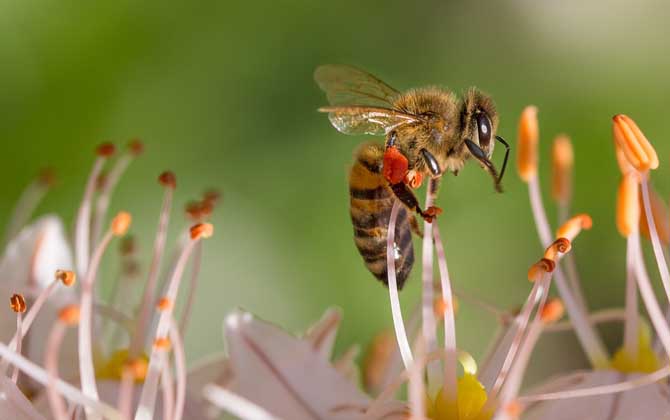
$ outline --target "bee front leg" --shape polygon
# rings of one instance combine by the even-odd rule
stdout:
[[[401,182],[402,183],[391,184],[390,186],[396,197],[411,210],[416,211],[423,219],[429,223],[431,223],[436,216],[443,212],[440,208],[432,206],[425,210],[422,210],[415,195],[405,183]]]

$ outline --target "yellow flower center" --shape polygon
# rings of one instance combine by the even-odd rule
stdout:
[[[121,349],[116,351],[106,360],[102,360],[96,363],[95,370],[97,379],[104,380],[115,380],[120,381],[122,377],[124,369],[131,368],[134,375],[136,383],[143,383],[146,372],[146,367],[148,363],[148,358],[144,353],[133,361],[129,360],[129,353],[128,349]]]
[[[443,390],[439,391],[434,400],[427,398],[427,414],[430,419],[435,420],[490,420],[494,412],[488,411],[483,411],[483,409],[488,397],[483,385],[478,381],[475,375],[466,372],[458,381],[458,392],[457,401],[447,399]]]
[[[630,354],[622,346],[613,356],[611,362],[611,367],[623,373],[651,373],[659,369],[661,365],[657,356],[651,346],[651,342],[649,328],[644,323],[640,323],[638,346],[636,357]]]

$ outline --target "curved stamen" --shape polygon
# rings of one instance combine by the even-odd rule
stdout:
[[[146,329],[152,312],[151,311],[155,297],[156,286],[160,269],[161,261],[164,253],[171,208],[174,191],[176,187],[176,179],[173,173],[168,171],[163,173],[159,177],[159,182],[165,187],[165,191],[163,201],[159,218],[159,222],[155,239],[153,253],[147,281],[144,289],[136,331],[131,342],[129,353],[131,357],[136,357],[141,350],[144,344],[146,336]]]
[[[438,260],[442,293],[442,298],[445,308],[443,316],[444,324],[444,336],[445,356],[444,367],[443,390],[448,401],[458,401],[457,352],[454,306],[454,303],[444,247],[440,235],[438,225],[433,228],[433,233]]]
[[[153,418],[156,397],[160,371],[163,367],[160,358],[159,352],[163,350],[155,344],[152,349],[147,377],[144,384],[140,398],[140,402],[135,417],[136,420],[148,420]],[[183,272],[194,247],[197,242],[203,238],[209,238],[213,233],[213,228],[212,224],[203,223],[194,225],[191,229],[191,240],[188,242],[178,260],[171,278],[168,284],[166,296],[170,302],[175,302]],[[168,332],[170,318],[172,315],[174,306],[169,304],[169,307],[161,311],[155,333],[156,340],[161,340],[165,338]]]
[[[399,201],[395,200],[392,209],[388,226],[387,245],[387,265],[388,285],[390,302],[396,337],[405,369],[412,365],[413,356],[409,344],[402,315],[398,294],[395,263],[395,230],[398,213],[401,205]],[[431,314],[432,312],[432,300],[431,302]]]

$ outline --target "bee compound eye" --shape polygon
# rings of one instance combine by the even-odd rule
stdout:
[[[477,123],[478,133],[479,146],[483,149],[488,149],[491,142],[492,131],[491,124],[490,120],[486,113],[480,112],[475,115],[475,119]]]

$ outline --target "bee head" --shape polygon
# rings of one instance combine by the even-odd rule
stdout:
[[[494,141],[498,123],[498,116],[492,99],[487,95],[474,88],[470,88],[466,94],[462,104],[461,113],[461,126],[462,140],[468,139],[475,143],[483,150],[489,159],[492,155],[495,141]]]

